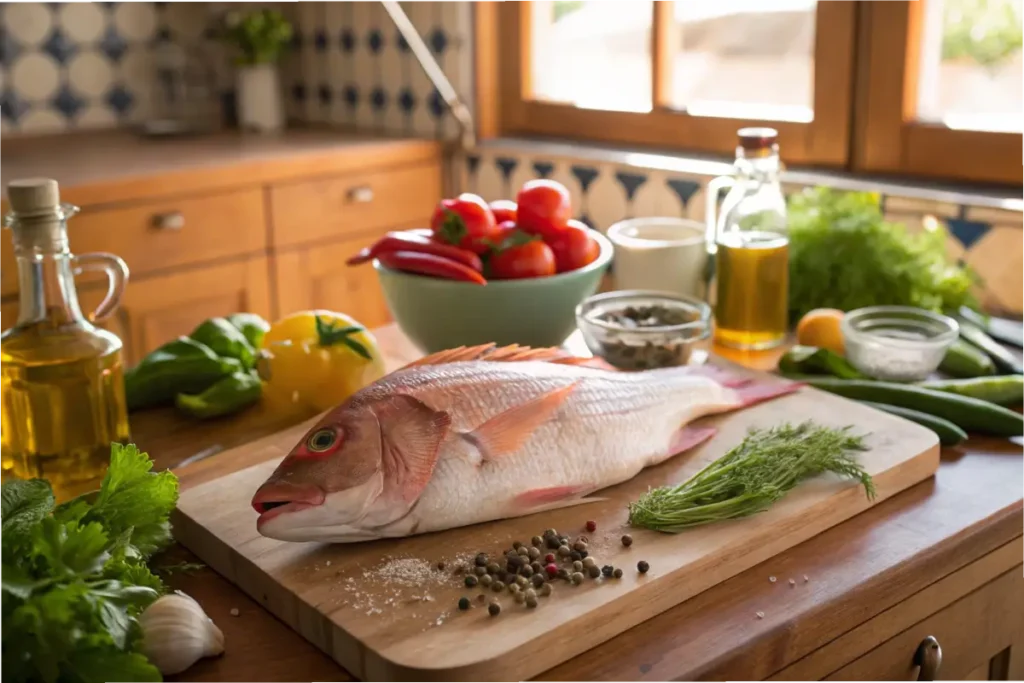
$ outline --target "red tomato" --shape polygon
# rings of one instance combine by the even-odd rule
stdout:
[[[528,233],[540,235],[546,239],[555,235],[564,228],[571,215],[571,205],[569,192],[563,185],[555,181],[544,179],[527,181],[519,191],[517,198],[517,222],[520,228]]]
[[[493,241],[497,235],[497,226],[493,213],[481,197],[467,192],[454,199],[443,199],[435,210],[431,220],[431,228],[435,237],[441,241],[481,254],[488,250],[488,241]]]
[[[584,223],[571,218],[567,223],[566,228],[549,241],[550,246],[555,258],[558,273],[579,269],[596,260],[600,253],[600,244],[590,236],[590,229]]]
[[[515,222],[511,220],[506,220],[499,223],[497,227],[498,232],[494,242],[495,247],[500,247],[506,240],[514,235],[519,230]]]
[[[505,248],[493,254],[489,260],[490,276],[495,279],[518,279],[551,276],[556,273],[555,259],[550,247],[538,238],[524,243]]]
[[[517,204],[513,201],[505,199],[490,202],[489,206],[495,217],[496,222],[500,224],[506,221],[516,221],[517,217]]]

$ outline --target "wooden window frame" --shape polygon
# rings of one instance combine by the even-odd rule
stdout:
[[[858,72],[852,169],[866,172],[898,174],[967,181],[1022,184],[1022,135],[1018,133],[962,130],[916,121],[918,71],[925,1],[863,2],[859,8],[861,30],[858,42]]]
[[[502,26],[498,40],[490,43],[497,51],[498,97],[490,99],[500,110],[484,107],[484,118],[495,123],[504,135],[532,135],[593,140],[600,142],[686,149],[691,151],[733,154],[737,129],[747,126],[770,126],[777,130],[787,161],[805,165],[844,166],[848,161],[848,139],[851,125],[855,7],[854,0],[831,0],[819,3],[816,16],[813,121],[807,123],[691,115],[670,106],[671,60],[674,50],[671,40],[671,2],[654,0],[651,40],[652,55],[661,55],[652,64],[652,111],[641,113],[581,109],[572,105],[531,100],[530,67],[530,2],[478,3],[477,14],[478,44],[485,54],[478,56],[478,67],[484,62],[483,74],[495,69],[493,52],[489,52],[478,31],[486,29],[485,16]],[[494,94],[478,68],[478,88]],[[838,96],[824,97],[825,93],[842,93]]]

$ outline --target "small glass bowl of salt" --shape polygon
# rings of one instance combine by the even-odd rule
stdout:
[[[879,380],[905,382],[924,380],[937,369],[951,344],[958,338],[959,324],[952,318],[920,308],[903,306],[873,306],[848,312],[842,319],[841,326],[847,357],[853,366],[866,375]]]

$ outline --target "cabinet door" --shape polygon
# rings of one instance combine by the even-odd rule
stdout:
[[[390,317],[376,273],[371,264],[349,267],[344,261],[372,241],[369,237],[313,246],[297,250],[278,253],[275,257],[275,274],[278,296],[277,312],[281,316],[300,310],[324,309],[347,313],[369,329],[390,323]]]
[[[253,312],[268,318],[271,314],[268,280],[268,263],[266,257],[257,257],[224,264],[180,271],[130,282],[126,290],[120,313],[126,333],[122,337],[130,351],[129,356],[136,362],[149,352],[177,336],[189,334],[198,324],[209,318],[239,312]]]
[[[924,663],[939,664],[926,680],[962,680],[979,677],[983,680],[1013,680],[1009,673],[1020,673],[1018,661],[1022,654],[1016,651],[1024,639],[1024,577],[1021,573],[1021,564],[1011,570],[899,634],[830,675],[826,680],[852,681],[857,680],[913,680],[920,677],[922,661],[918,661],[918,651],[927,648],[926,638],[933,638],[941,652],[941,660],[931,657],[925,658]]]

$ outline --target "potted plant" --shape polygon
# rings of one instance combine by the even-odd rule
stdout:
[[[283,125],[283,114],[278,66],[279,59],[291,44],[293,28],[280,12],[270,9],[261,9],[246,13],[231,12],[225,18],[223,40],[237,49],[237,100],[239,124],[242,128],[266,132],[280,130]]]

